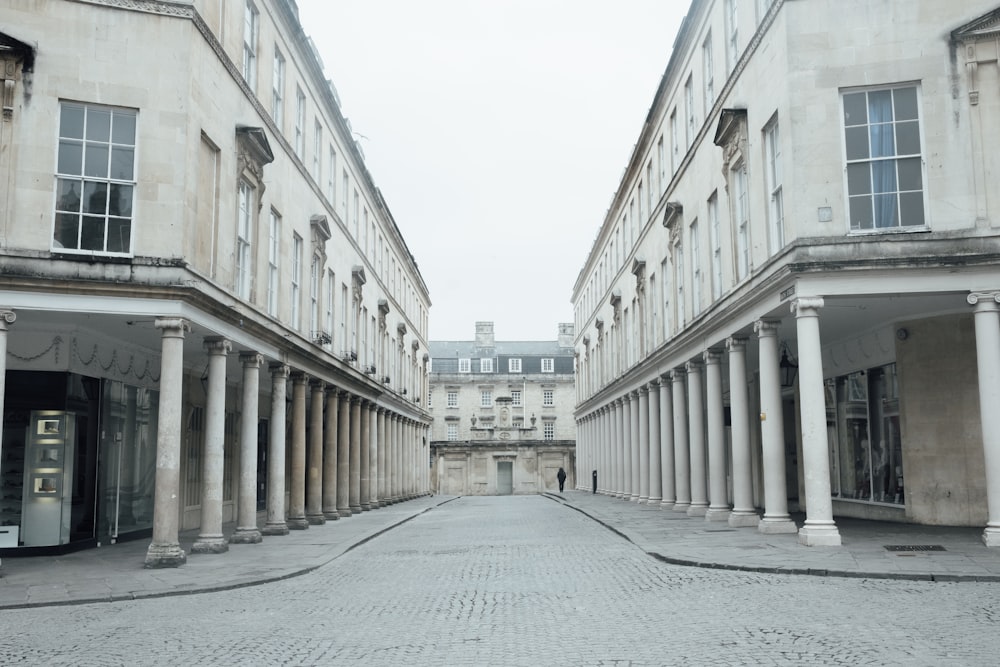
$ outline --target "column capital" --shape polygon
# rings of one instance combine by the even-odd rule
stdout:
[[[262,364],[264,359],[262,355],[256,352],[250,351],[241,351],[239,354],[239,359],[244,368],[259,368]]]
[[[163,330],[162,337],[175,337],[182,338],[193,329],[190,324],[185,318],[156,318],[154,322],[154,328]]]
[[[701,361],[697,360],[690,360],[685,363],[685,371],[689,374],[700,373],[700,372],[704,365]]]
[[[731,352],[738,349],[745,349],[748,342],[748,338],[743,336],[731,336],[726,339],[726,349]]]
[[[17,316],[14,310],[7,308],[0,308],[0,331],[6,331],[9,324],[13,324]]]
[[[675,368],[670,371],[671,380],[673,383],[684,382],[685,377],[687,373],[686,368]]]
[[[291,378],[294,384],[300,384],[304,385],[309,383],[311,377],[303,371],[295,371],[291,373]]]
[[[649,389],[647,383],[643,383],[634,393],[640,397],[643,395],[648,394]]]
[[[351,404],[351,405],[358,404],[362,403],[363,401],[362,397],[358,395],[353,394],[349,394],[349,400]]]
[[[232,342],[224,337],[214,336],[212,337],[206,337],[203,342],[204,349],[211,355],[227,355],[232,349]]]
[[[722,355],[722,350],[710,349],[703,352],[703,360],[705,365],[717,365],[721,363]]]
[[[765,320],[757,320],[754,324],[754,332],[760,337],[775,337],[780,323],[775,320]]]
[[[797,317],[813,317],[817,316],[816,311],[824,307],[825,303],[823,297],[802,297],[791,302],[791,312],[795,313]]]
[[[977,310],[995,310],[1000,302],[1000,291],[981,291],[969,293],[966,298],[968,304],[977,307]]]
[[[269,369],[270,373],[274,379],[287,379],[290,374],[290,367],[280,362],[271,362],[269,365]]]
[[[662,381],[660,377],[656,377],[651,380],[647,383],[648,390],[652,392],[652,391],[656,391],[661,387]]]
[[[311,378],[309,382],[314,391],[325,392],[328,386],[324,380],[317,378]]]
[[[376,409],[378,414],[380,415],[384,414],[388,411],[386,407],[377,404]]]

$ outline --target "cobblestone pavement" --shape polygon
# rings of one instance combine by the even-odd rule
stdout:
[[[264,585],[221,592],[123,602],[0,611],[0,664],[147,665],[521,665],[978,665],[995,664],[1000,646],[1000,584],[829,578],[692,568],[663,563],[576,511],[539,496],[458,498],[362,545],[310,574]]]

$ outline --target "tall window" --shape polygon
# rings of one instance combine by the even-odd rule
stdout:
[[[345,347],[344,352],[349,352],[347,335],[348,313],[348,305],[349,301],[348,296],[348,288],[346,284],[342,283],[341,288],[340,325],[340,339]]]
[[[447,423],[447,441],[458,441],[458,425],[454,423]]]
[[[646,219],[646,212],[644,209],[644,194],[643,183],[640,181],[637,187],[638,211],[638,216],[636,228],[641,229],[644,227]]]
[[[704,41],[702,47],[703,79],[704,105],[705,112],[707,117],[715,101],[714,84],[714,68],[711,31],[709,32]]]
[[[554,373],[554,358],[542,358],[541,363],[541,372],[546,373]]]
[[[53,249],[128,255],[131,251],[132,211],[136,180],[134,166],[137,113],[132,110],[68,103],[61,103],[60,108],[60,122],[57,167],[57,185]]]
[[[544,421],[543,424],[543,440],[554,440],[554,422],[550,421]]]
[[[493,358],[480,358],[480,373],[493,373]]]
[[[281,219],[277,212],[272,209],[270,213],[268,237],[268,273],[267,296],[267,306],[268,314],[275,318],[278,314],[279,274],[280,244],[280,235]]]
[[[360,243],[360,200],[358,191],[355,188],[353,195],[353,221],[354,237],[355,241]]]
[[[331,143],[329,147],[329,158],[328,169],[327,198],[331,206],[336,206],[336,201],[337,155],[334,147]]]
[[[666,170],[666,160],[663,135],[661,135],[657,144],[657,158],[659,170],[659,191],[661,195],[667,183]]]
[[[250,298],[251,276],[251,245],[252,213],[254,206],[254,190],[248,182],[241,178],[238,188],[238,219],[235,258],[235,289],[237,296],[245,300]]]
[[[492,399],[492,390],[481,390],[481,407],[492,407],[493,404]]]
[[[925,225],[922,160],[916,86],[846,93],[843,97],[848,189],[851,231],[859,231]]]
[[[671,294],[669,280],[668,259],[664,258],[661,263],[661,274],[662,284],[661,289],[663,309],[663,334],[664,340],[668,339],[672,331],[671,327],[670,308],[671,303],[670,296]]]
[[[283,56],[276,46],[274,52],[272,84],[272,117],[279,130],[283,130],[283,111],[285,76],[285,60]]]
[[[520,373],[522,365],[520,358],[510,358],[508,361],[508,372],[513,373]]]
[[[322,271],[321,260],[319,256],[313,255],[310,268],[310,301],[309,326],[310,338],[314,338],[319,329],[320,305],[320,297],[319,293]]]
[[[257,63],[257,49],[259,26],[259,14],[252,0],[247,0],[245,7],[245,19],[243,43],[243,77],[252,89],[256,87]]]
[[[651,159],[647,164],[646,171],[647,197],[647,211],[649,215],[652,215],[655,203],[653,183],[653,164]]]
[[[684,87],[685,101],[685,108],[687,121],[686,138],[686,147],[690,148],[693,143],[696,132],[697,122],[695,115],[694,95],[692,75],[689,75]]]
[[[314,120],[314,137],[313,160],[313,176],[317,184],[321,185],[322,141],[322,125],[318,119]]]
[[[511,390],[511,405],[514,407],[518,407],[522,406],[522,390]]]
[[[675,289],[677,297],[676,302],[678,327],[682,328],[685,323],[684,269],[684,252],[682,244],[679,241],[675,247]]]
[[[458,407],[458,391],[448,391],[446,395],[446,407],[453,408]]]
[[[765,169],[767,193],[769,198],[768,205],[769,249],[771,254],[778,252],[784,245],[781,152],[777,118],[765,127],[764,133],[765,155],[766,164]]]
[[[675,108],[671,113],[670,120],[671,150],[671,174],[676,173],[680,163],[679,135],[678,131],[677,112]]]
[[[291,295],[292,299],[291,319],[293,328],[297,329],[301,329],[301,287],[302,277],[303,243],[302,238],[297,234],[293,234],[292,270],[291,283],[292,291]]]
[[[720,220],[718,212],[718,195],[714,191],[708,201],[708,209],[710,233],[712,284],[712,294],[713,300],[718,300],[722,293],[722,252]]]
[[[296,87],[296,111],[295,126],[294,145],[295,153],[300,160],[304,160],[305,122],[305,111],[306,103],[305,96],[301,88]]]
[[[459,373],[471,373],[471,359],[465,358],[461,358],[459,361]]]
[[[701,308],[701,281],[699,228],[697,220],[691,223],[689,232],[690,236],[690,260],[692,275],[691,292],[693,308],[693,315],[697,316],[700,312]]]
[[[328,269],[327,274],[326,289],[324,294],[325,300],[325,312],[324,329],[331,337],[330,345],[333,345],[332,337],[334,330],[335,304],[335,295],[336,281],[334,272]]]
[[[726,14],[726,28],[727,34],[726,47],[727,68],[729,72],[733,71],[737,63],[739,54],[738,49],[738,24],[737,5],[736,0],[726,0],[725,6]]]
[[[554,390],[550,389],[543,389],[543,406],[554,406]]]
[[[733,168],[732,173],[734,214],[737,228],[737,279],[742,280],[749,272],[749,217],[747,182],[747,176],[745,164],[741,161]]]

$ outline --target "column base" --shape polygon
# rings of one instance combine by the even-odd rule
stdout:
[[[990,547],[1000,547],[1000,526],[996,526],[988,525],[984,530],[982,536],[982,540],[985,546]]]
[[[704,517],[708,511],[708,507],[707,503],[698,503],[692,502],[687,511],[687,515],[693,517]]]
[[[798,539],[799,543],[805,546],[841,546],[842,542],[838,529],[833,521],[811,522],[808,519],[798,533]]]
[[[179,544],[161,544],[151,543],[147,551],[144,563],[144,568],[151,569],[177,567],[183,565],[186,561],[186,554],[181,548]]]
[[[383,504],[381,501],[374,501],[370,503],[370,508],[373,510],[379,509]]]
[[[283,522],[281,523],[266,523],[261,532],[263,536],[283,536],[289,534],[289,527]]]
[[[640,498],[640,496],[636,494],[632,494],[625,499],[629,501],[629,502],[638,503]]]
[[[326,516],[322,513],[315,514],[307,514],[306,519],[309,525],[324,525],[326,522]]]
[[[340,517],[339,512],[336,510],[324,510],[323,514],[328,521],[337,521]]]
[[[798,528],[794,521],[788,516],[780,517],[770,517],[766,516],[758,522],[758,532],[765,534],[790,534],[798,532]]]
[[[638,500],[638,504],[647,504],[651,501],[648,497],[640,496]]]
[[[363,512],[372,510],[372,507],[370,503],[365,503],[361,505],[361,509]]]
[[[650,497],[646,503],[652,506],[657,507],[661,506],[662,502],[662,498],[658,497]]]
[[[342,508],[338,507],[337,511],[339,516],[342,518],[350,518],[353,514],[350,508]]]
[[[728,507],[718,508],[714,508],[710,506],[705,513],[705,517],[706,521],[715,522],[719,522],[728,521],[731,512]]]
[[[290,530],[305,530],[309,528],[309,524],[308,520],[304,517],[289,517],[286,521],[287,525]]]
[[[363,510],[361,505],[352,505],[351,504],[350,509],[353,514],[360,514]]]
[[[229,548],[228,542],[223,535],[218,535],[202,536],[200,534],[191,547],[191,553],[210,554],[219,554],[227,552]]]
[[[262,542],[262,534],[260,530],[255,527],[253,528],[237,528],[230,538],[229,540],[230,544],[256,544]]]
[[[691,505],[690,501],[676,501],[673,505],[672,510],[676,512],[687,513]]]
[[[674,509],[675,501],[668,499],[663,499],[660,504],[660,510],[668,510],[672,511]]]
[[[732,527],[757,527],[760,522],[760,517],[756,512],[752,512],[741,510],[733,510],[728,519],[728,524]]]

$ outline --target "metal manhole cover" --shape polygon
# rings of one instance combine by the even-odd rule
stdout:
[[[945,547],[941,545],[884,545],[885,549],[892,552],[911,552],[934,551],[946,551]]]

